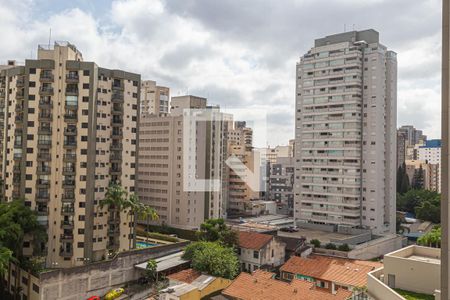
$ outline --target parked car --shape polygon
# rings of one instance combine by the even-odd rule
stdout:
[[[124,293],[124,289],[122,288],[116,288],[107,293],[104,298],[106,300],[113,300],[118,298]]]
[[[100,300],[102,299],[98,296],[91,296],[91,297],[86,300]]]
[[[280,229],[280,231],[285,232],[298,232],[299,230],[300,229],[296,226],[290,226],[288,227],[284,227]]]

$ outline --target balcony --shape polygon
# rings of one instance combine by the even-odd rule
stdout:
[[[38,140],[38,147],[43,148],[50,148],[52,144],[52,141],[50,140]]]
[[[67,188],[71,188],[75,187],[75,180],[71,179],[65,179],[67,180],[63,180],[63,187]]]
[[[40,81],[43,82],[53,82],[54,80],[54,76],[51,72],[51,71],[46,70],[48,71],[41,71],[40,76]]]
[[[51,154],[49,153],[38,153],[37,158],[38,161],[51,161]]]
[[[22,112],[23,110],[23,105],[18,103],[15,105],[15,112]]]
[[[73,235],[65,234],[61,234],[60,237],[60,241],[63,242],[72,242],[73,240]]]
[[[66,90],[66,95],[71,95],[75,96],[78,95],[79,92],[78,87],[67,87]]]
[[[111,167],[110,170],[110,174],[117,175],[119,175],[122,171],[121,167]]]
[[[76,123],[77,121],[77,113],[65,113],[64,116],[64,121],[68,123]]]
[[[51,135],[52,133],[52,128],[50,127],[44,126],[46,127],[41,126],[39,127],[38,128],[38,134],[43,135]]]
[[[20,199],[21,197],[20,192],[16,191],[13,191],[12,194],[12,198],[15,199]]]
[[[13,173],[19,173],[20,175],[21,171],[21,166],[19,163],[17,166],[16,164],[13,168]]]
[[[64,144],[64,148],[68,149],[68,148],[72,149],[76,148],[77,144],[76,140],[73,140],[69,141],[65,141]]]
[[[39,121],[43,121],[50,122],[52,121],[52,114],[48,113],[45,113],[41,112],[40,114],[39,112],[38,119]]]
[[[62,202],[67,203],[74,203],[75,201],[75,195],[73,194],[63,194],[62,197]]]
[[[62,220],[61,223],[61,227],[62,225],[63,229],[73,229],[74,225],[74,222],[69,220]]]
[[[46,166],[39,166],[37,169],[37,174],[40,175],[49,175],[51,171],[50,167]]]
[[[23,116],[21,113],[20,115],[16,115],[15,118],[16,123],[22,123],[23,121]]]
[[[37,186],[41,188],[49,188],[50,186],[50,181],[48,180],[42,179],[38,179],[37,182]]]
[[[111,153],[110,156],[110,161],[122,161],[122,157],[121,153]]]
[[[24,87],[25,82],[25,78],[22,76],[18,78],[16,82],[16,86],[19,87]]]
[[[78,73],[68,73],[70,74],[66,74],[66,83],[71,84],[75,84],[79,82],[79,77]]]
[[[52,101],[48,99],[40,99],[39,102],[39,108],[42,108],[47,109],[52,108]]]
[[[112,225],[115,224],[120,224],[120,219],[118,218],[108,218],[108,224]]]
[[[24,93],[25,95],[24,90],[25,89],[20,89],[16,91],[16,98],[17,100],[22,99],[24,99]]]
[[[46,207],[38,207],[36,206],[35,210],[38,216],[47,216],[48,214],[48,208]]]
[[[65,257],[72,257],[73,255],[73,250],[72,248],[68,249],[65,249],[61,248],[59,254],[60,256]]]
[[[123,132],[124,131],[120,130],[120,128],[113,128],[112,135],[113,138],[122,138],[123,136]]]
[[[122,105],[118,103],[114,103],[112,109],[113,116],[115,114],[123,114],[123,107]]]
[[[76,162],[76,154],[69,153],[71,154],[64,154],[63,158],[64,162]]]
[[[111,151],[122,151],[123,147],[123,145],[121,144],[111,144]]]
[[[112,121],[112,123],[113,127],[114,125],[118,126],[116,125],[121,126],[123,123],[123,119],[117,116],[113,116]]]
[[[118,236],[120,234],[120,230],[119,227],[115,227],[117,228],[109,229],[108,231],[108,235],[111,236]]]
[[[122,81],[116,81],[112,83],[112,90],[116,90],[123,91],[124,89],[124,85]]]
[[[22,158],[22,153],[14,153],[14,160],[21,160]]]
[[[53,95],[54,93],[54,89],[52,87],[48,87],[42,86],[39,90],[39,94],[43,96],[47,95],[48,96]]]
[[[49,201],[50,199],[50,195],[47,193],[37,193],[36,196],[36,202],[41,202],[45,203]]]
[[[77,128],[75,127],[66,127],[64,130],[64,134],[68,136],[73,136],[77,134]]]
[[[73,214],[75,209],[74,210],[74,206],[63,206],[61,212],[64,215],[71,215]]]
[[[111,96],[111,99],[113,103],[120,103],[124,101],[124,96],[123,92],[113,92]]]
[[[63,175],[75,175],[75,167],[64,167],[63,170]]]
[[[22,141],[17,141],[17,139],[14,143],[14,148],[22,148]]]

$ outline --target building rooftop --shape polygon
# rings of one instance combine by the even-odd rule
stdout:
[[[201,276],[201,272],[195,270],[191,268],[189,269],[184,270],[168,275],[168,277],[169,279],[187,283],[191,283],[196,279]]]
[[[250,249],[258,250],[262,248],[271,241],[274,237],[275,236],[255,232],[251,232],[239,231],[238,235],[239,239],[239,247],[243,248]]]
[[[306,299],[311,300],[344,300],[351,296],[351,292],[340,288],[335,295],[326,290],[316,287],[314,283],[301,280],[295,279],[290,283],[274,279],[275,275],[276,274],[260,270],[258,270],[251,274],[242,273],[233,281],[231,285],[222,291],[223,295],[243,300],[272,300],[279,299],[302,300]]]
[[[367,43],[379,43],[379,33],[371,28],[367,30],[359,31],[352,31],[331,35],[321,38],[315,40],[315,47],[325,46],[331,44],[346,42],[354,42],[363,41]]]
[[[385,255],[385,257],[395,257],[419,261],[436,264],[440,264],[441,258],[441,252],[439,248],[426,247],[415,245],[409,246],[390,253]]]
[[[296,274],[300,274],[306,276],[333,282],[347,286],[364,287],[367,283],[367,273],[383,265],[381,263],[366,261],[354,260],[316,255],[311,255],[306,258],[294,256],[289,259],[280,269],[280,271]]]
[[[441,140],[439,139],[433,139],[431,140],[427,140],[425,143],[425,145],[418,147],[421,148],[441,148]]]
[[[176,253],[168,255],[155,259],[155,260],[157,264],[157,272],[165,271],[166,270],[188,263],[188,261],[183,259],[182,260],[183,251],[181,251]],[[146,270],[147,265],[147,261],[142,263],[134,265],[137,269]]]

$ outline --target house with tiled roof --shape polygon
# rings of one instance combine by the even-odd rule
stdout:
[[[228,299],[238,300],[325,300],[347,300],[353,293],[342,289],[333,294],[329,291],[316,286],[314,283],[294,278],[291,282],[287,282],[275,279],[275,273],[258,270],[250,274],[242,272],[227,288],[222,291],[222,295]]]
[[[317,255],[311,255],[307,257],[302,257],[292,256],[280,269],[281,280],[290,281],[298,279],[314,283],[318,287],[325,289],[332,293],[335,293],[340,290],[352,290],[355,288],[361,288],[367,285],[367,274],[383,265],[380,263],[367,261],[355,260]]]
[[[242,271],[254,271],[258,269],[265,268],[269,269],[280,266],[285,260],[285,243],[281,242],[278,238],[272,235],[265,234],[254,232],[239,231],[238,234],[239,241],[238,246],[238,252]]]

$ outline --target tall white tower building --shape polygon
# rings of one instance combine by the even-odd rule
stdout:
[[[297,222],[329,226],[335,229],[339,226],[370,228],[374,233],[395,232],[396,160],[396,112],[397,68],[396,53],[389,50],[379,42],[379,32],[371,30],[346,32],[317,39],[313,48],[305,54],[297,64],[296,107],[295,175],[294,216]]]

